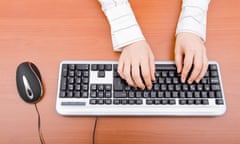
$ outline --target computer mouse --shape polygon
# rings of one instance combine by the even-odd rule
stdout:
[[[31,62],[23,62],[17,67],[16,76],[16,83],[19,95],[25,102],[30,103],[37,103],[41,98],[43,94],[43,88],[41,76],[39,70],[36,65]]]

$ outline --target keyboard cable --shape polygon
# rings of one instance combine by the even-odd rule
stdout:
[[[37,107],[37,105],[35,102],[35,108],[38,115],[38,132],[41,144],[45,144],[45,142],[44,138],[42,134],[41,127],[41,120],[39,111]]]
[[[96,115],[94,122],[94,124],[92,136],[92,144],[96,143],[95,142],[95,137],[97,125],[98,119],[98,117]]]

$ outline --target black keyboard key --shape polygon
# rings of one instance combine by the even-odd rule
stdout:
[[[75,86],[75,90],[76,90],[80,91],[81,89],[81,85],[80,84],[76,84]]]
[[[190,105],[194,104],[194,100],[192,99],[188,99],[187,102],[188,105]]]
[[[98,70],[103,71],[104,69],[104,64],[98,64]]]
[[[158,93],[158,98],[164,98],[164,92],[160,91]]]
[[[153,98],[157,98],[157,92],[155,91],[151,91],[150,93],[150,97]]]
[[[104,103],[104,99],[97,99],[97,104],[103,105]]]
[[[216,91],[221,90],[221,89],[220,85],[211,85],[211,89],[214,91]]]
[[[170,105],[175,105],[176,104],[176,100],[174,99],[170,99],[169,102]]]
[[[88,91],[88,85],[87,84],[83,84],[82,87],[83,92],[84,91]]]
[[[90,99],[90,102],[89,103],[93,105],[97,104],[97,100],[95,99]]]
[[[122,91],[118,91],[114,92],[114,98],[127,98],[127,93],[123,91],[121,92]]]
[[[92,64],[91,67],[92,72],[93,71],[97,71],[98,69],[98,65],[96,64]]]
[[[151,105],[154,104],[153,100],[149,99],[147,99],[146,102],[147,105]]]
[[[83,71],[83,77],[87,77],[88,79],[89,75],[89,71]]]
[[[137,91],[136,94],[136,98],[142,98],[142,91]]]
[[[120,99],[114,99],[113,102],[113,104],[118,105],[121,103]]]
[[[209,103],[208,99],[202,99],[202,104],[205,105],[209,105]]]
[[[68,75],[71,77],[74,77],[75,75],[75,71],[68,71]]]
[[[216,98],[222,98],[223,97],[221,91],[216,91]]]
[[[143,93],[143,97],[146,98],[150,98],[150,93],[148,91],[144,91]]]
[[[136,104],[134,99],[129,99],[128,102],[130,105]]]
[[[168,104],[168,99],[162,99],[161,102],[161,104],[166,105]]]
[[[106,92],[107,91],[111,91],[112,89],[112,85],[110,84],[106,84],[105,87]]]
[[[69,84],[68,86],[68,90],[72,91],[73,89],[74,91],[74,87],[73,84]]]
[[[160,105],[161,104],[161,100],[159,99],[155,99],[154,104],[156,105]]]
[[[183,84],[182,86],[182,90],[187,91],[188,91],[188,84]]]
[[[107,71],[111,71],[112,69],[112,64],[106,64],[105,67],[106,72]]]
[[[67,93],[67,97],[73,97],[73,92],[72,91],[68,91]]]
[[[193,92],[189,91],[188,93],[187,91],[187,98],[193,98]]]
[[[60,97],[63,98],[66,96],[66,92],[65,91],[61,91],[60,93]]]
[[[171,98],[171,92],[167,91],[165,93],[165,98]]]
[[[195,99],[194,102],[195,105],[201,105],[201,100],[199,99]]]
[[[128,100],[126,99],[121,99],[121,104],[125,105],[128,104]]]
[[[71,70],[75,70],[75,64],[69,64],[69,69]]]
[[[209,67],[210,70],[217,70],[217,65],[215,64],[210,64]]]
[[[208,93],[204,91],[202,91],[201,94],[201,98],[208,98]]]
[[[66,82],[62,82],[61,84],[61,88],[59,89],[63,90],[66,90],[67,88],[67,83]]]
[[[97,85],[95,84],[91,84],[90,88],[92,91],[96,91],[97,89]]]
[[[215,92],[214,91],[210,91],[209,94],[209,98],[215,98]]]
[[[82,80],[80,79],[82,78],[76,78],[75,81],[77,84],[80,84]]]
[[[68,74],[68,65],[67,64],[63,64],[62,67],[62,76],[66,77]]]
[[[187,102],[185,99],[180,99],[179,102],[180,105],[184,105],[188,103]]]
[[[98,77],[100,78],[104,78],[105,76],[105,71],[101,70],[102,71],[98,71]]]
[[[93,91],[90,92],[90,97],[92,98],[96,98],[97,96],[97,92]]]
[[[218,76],[218,72],[216,71],[211,71],[211,73],[210,73],[212,77],[217,77]]]
[[[81,96],[81,95],[80,91],[75,91],[74,94],[75,99],[76,98],[80,98]]]
[[[99,98],[104,98],[104,92],[102,91],[98,91],[97,96]]]
[[[88,92],[81,92],[81,97],[84,98],[88,98]]]
[[[128,97],[131,98],[135,98],[135,93],[132,91],[131,90],[128,94]]]
[[[98,84],[97,87],[98,90],[100,91],[104,91],[104,85],[102,84]]]
[[[201,96],[200,97],[200,92],[199,91],[195,91],[194,94],[194,98],[200,98]]]
[[[181,91],[180,94],[180,96],[178,97],[182,98],[186,98],[186,93]]]
[[[218,84],[219,83],[219,79],[216,77],[212,78],[210,78],[210,82],[214,84]]]
[[[172,91],[172,98],[178,98],[179,96],[179,92],[174,91],[173,93]]]
[[[109,105],[112,104],[112,99],[105,99],[105,104]]]
[[[219,105],[223,105],[224,103],[223,99],[216,99],[216,104]]]
[[[87,84],[89,83],[89,79],[87,78],[82,78],[82,83]]]
[[[89,70],[89,64],[77,64],[76,68],[79,70]]]
[[[113,84],[114,88],[114,90],[118,90],[116,91],[120,90],[119,91],[123,90],[123,86],[121,78],[114,78]]]
[[[112,93],[109,91],[105,91],[105,97],[107,98],[111,98],[112,97]]]

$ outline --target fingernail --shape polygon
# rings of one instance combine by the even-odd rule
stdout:
[[[148,90],[152,89],[152,86],[148,86]]]
[[[189,78],[188,83],[191,84],[192,82],[191,78],[190,80]]]
[[[181,82],[184,83],[185,82],[185,78],[183,77],[182,76]]]

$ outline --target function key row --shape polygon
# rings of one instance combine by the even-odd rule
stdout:
[[[91,70],[94,71],[111,71],[112,69],[112,64],[91,64]]]
[[[88,64],[63,64],[62,67],[63,70],[69,70],[67,69],[72,70],[76,70],[74,69],[81,70],[89,70],[90,65]]]

